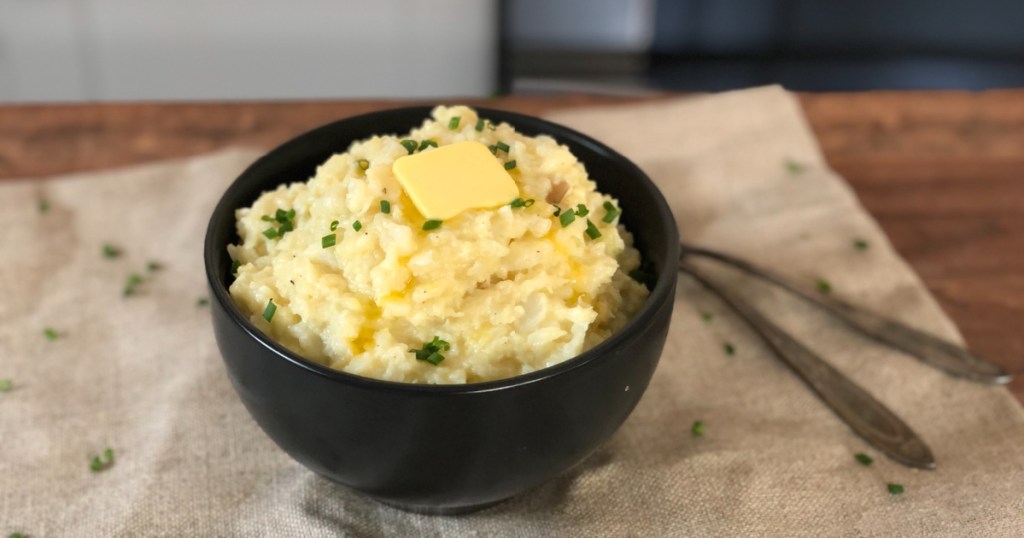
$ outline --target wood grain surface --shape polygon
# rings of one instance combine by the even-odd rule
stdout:
[[[1009,388],[1024,403],[1024,89],[976,93],[954,92],[874,92],[850,94],[807,94],[799,96],[830,165],[849,181],[865,205],[961,329],[971,348],[1019,375]],[[267,149],[305,130],[345,116],[413,102],[377,101],[172,103],[12,106],[0,106],[0,180],[21,177],[40,178],[62,173],[100,169],[169,158],[194,155],[231,145],[251,145]],[[622,102],[624,98],[561,95],[557,96],[513,96],[468,103],[535,114],[558,108]]]

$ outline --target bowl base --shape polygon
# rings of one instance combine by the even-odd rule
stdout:
[[[445,516],[466,514],[486,509],[494,506],[506,501],[508,499],[503,499],[474,505],[450,507],[438,507],[414,505],[405,504],[375,499],[376,501],[391,507],[405,511],[419,514],[430,515],[440,515]]]

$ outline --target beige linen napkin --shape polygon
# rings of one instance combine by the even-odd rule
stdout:
[[[892,463],[857,438],[798,381],[732,313],[691,281],[681,276],[671,334],[654,381],[633,415],[611,441],[581,465],[536,490],[482,512],[456,517],[414,515],[379,505],[315,475],[288,458],[254,424],[229,385],[216,349],[206,311],[201,246],[207,218],[222,190],[259,152],[230,150],[196,158],[63,178],[0,184],[0,377],[13,379],[13,389],[0,395],[0,536],[17,531],[30,536],[550,536],[1024,536],[1024,413],[1005,389],[956,380],[851,334],[803,305],[722,271],[743,292],[903,417],[931,445],[940,465],[938,471],[913,471]],[[675,211],[684,240],[742,255],[798,280],[829,279],[834,293],[954,340],[960,335],[838,176],[829,171],[793,97],[775,87],[686,100],[568,111],[551,118],[593,135],[637,161],[659,184]],[[90,458],[108,447],[114,449],[115,463],[101,472],[89,471]],[[130,297],[121,296],[127,281],[135,272],[143,278]],[[101,253],[104,242],[120,247],[122,255],[108,259]],[[876,458],[867,468],[853,459],[859,451]],[[886,492],[889,481],[906,486],[901,497]],[[696,419],[706,426],[700,438],[690,433]],[[55,341],[43,336],[47,326],[59,332]],[[867,240],[867,250],[853,249],[854,239]]]

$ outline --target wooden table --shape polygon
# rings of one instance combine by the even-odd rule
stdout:
[[[1019,374],[1010,389],[1024,403],[1024,89],[973,94],[956,92],[890,92],[847,94],[809,94],[799,96],[831,166],[849,181],[865,205],[964,333],[971,348]],[[302,131],[340,117],[396,105],[385,101],[313,102],[0,106],[0,178],[39,177],[198,154],[229,145],[246,144],[269,148]],[[474,103],[534,114],[557,108],[620,102],[620,98],[573,96],[515,96]]]

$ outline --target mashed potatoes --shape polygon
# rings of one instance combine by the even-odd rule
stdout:
[[[448,384],[487,381],[525,373],[566,361],[604,340],[637,312],[649,292],[627,275],[641,263],[628,232],[618,224],[617,201],[596,191],[582,164],[566,148],[547,136],[530,137],[517,133],[511,125],[480,122],[475,111],[465,107],[438,107],[424,124],[405,136],[378,136],[351,144],[347,152],[331,156],[308,182],[293,183],[263,194],[251,207],[237,210],[238,244],[227,247],[239,267],[230,291],[237,304],[263,332],[302,356],[352,374],[400,382]],[[490,146],[500,162],[516,161],[511,173],[521,197],[497,208],[467,210],[431,229],[392,173],[393,161],[409,153],[410,138],[420,144],[413,151],[434,151],[426,139],[440,146],[472,139]],[[572,223],[566,218],[553,213],[574,212]]]

